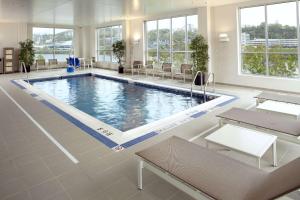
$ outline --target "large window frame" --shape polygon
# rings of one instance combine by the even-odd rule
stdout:
[[[116,25],[103,27],[100,27],[96,29],[96,53],[97,61],[101,62],[116,63],[117,63],[117,61],[114,56],[113,54],[112,47],[113,43],[119,40],[122,40],[123,38],[123,28],[121,24],[120,25]],[[118,30],[119,34],[117,37],[114,35],[114,29],[117,30]],[[109,35],[110,36],[106,35],[109,31]],[[107,43],[106,44],[107,41],[111,41]]]
[[[74,30],[73,28],[57,27],[49,27],[37,26],[33,26],[32,29],[32,38],[34,41],[34,29],[47,29],[52,30],[51,38],[52,42],[48,44],[52,45],[52,48],[50,45],[49,49],[52,50],[48,53],[45,54],[41,53],[37,55],[41,55],[45,60],[50,59],[57,59],[59,62],[66,61],[65,58],[66,58],[70,55],[74,54]],[[56,35],[58,35],[59,34],[57,30],[60,30],[71,31],[72,37],[71,44],[70,46],[65,44],[66,46],[63,45],[59,47],[57,44],[59,44],[56,40]],[[46,58],[44,56],[42,56],[48,54],[53,56]],[[67,54],[61,53],[56,53],[58,52],[62,52],[65,51],[66,53]],[[59,57],[58,55],[68,55],[64,57],[63,56]],[[39,59],[39,56],[36,56],[36,59]],[[35,45],[35,50],[37,44],[33,44]],[[58,49],[61,48],[63,49]]]
[[[238,16],[239,16],[238,20],[239,40],[239,74],[246,75],[260,76],[264,77],[285,78],[290,78],[294,79],[296,78],[300,78],[300,5],[299,0],[286,1],[271,3],[258,4],[251,6],[239,7],[238,12]],[[269,23],[269,13],[268,8],[278,5],[283,4],[287,4],[290,3],[295,3],[296,7],[295,6],[296,18],[296,31],[297,39],[289,38],[289,40],[297,40],[297,49],[295,52],[277,51],[272,51],[272,47],[271,43],[272,43],[274,39],[269,37],[271,31],[269,31],[269,26],[274,24]],[[245,39],[245,36],[243,36],[242,12],[243,9],[253,8],[257,8],[260,7],[264,7],[264,19],[265,39],[264,37],[265,42],[263,44],[265,45],[264,52],[251,52],[243,51],[243,39]],[[273,75],[269,72],[272,67],[272,64],[269,58],[275,55],[288,56],[296,56],[297,61],[294,62],[297,64],[294,75],[279,75],[277,74]],[[260,74],[245,72],[243,68],[244,64],[243,56],[246,54],[263,54],[265,57],[265,74]],[[278,38],[277,40],[283,40],[287,39]],[[284,49],[284,46],[279,48]]]
[[[191,61],[190,56],[192,52],[189,48],[189,37],[188,22],[188,18],[190,17],[194,17],[197,19],[196,22],[196,32],[199,33],[199,25],[198,15],[196,14],[193,14],[189,15],[185,15],[175,16],[167,18],[163,18],[159,19],[151,20],[144,21],[145,43],[145,48],[144,48],[146,63],[149,61],[153,61],[154,63],[161,64],[164,62],[168,62],[172,63],[174,67],[179,68],[181,64],[177,63],[174,63],[174,55],[177,54],[184,54],[184,59],[182,64],[191,64]],[[177,50],[173,49],[174,47],[173,32],[174,34],[173,25],[173,20],[178,19],[183,17],[185,22],[184,27],[185,34],[184,39],[184,50]],[[170,34],[169,39],[169,49],[167,50],[161,50],[160,47],[160,41],[159,43],[160,33],[159,22],[165,20],[170,20],[169,25],[170,29],[169,30]],[[155,22],[156,24],[156,49],[154,48],[149,48],[148,41],[148,32],[147,23],[150,22]],[[160,57],[162,53],[166,53],[170,55],[169,60],[167,61],[161,61]],[[156,53],[156,59],[153,60],[149,59],[149,52],[153,52]]]

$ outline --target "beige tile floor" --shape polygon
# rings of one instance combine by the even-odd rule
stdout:
[[[81,200],[185,200],[193,199],[150,172],[144,171],[144,191],[137,191],[136,162],[133,156],[135,152],[175,135],[186,139],[190,139],[198,135],[203,131],[217,124],[216,114],[234,106],[246,108],[255,103],[253,96],[259,92],[258,90],[231,86],[217,85],[217,91],[220,92],[240,96],[238,100],[222,108],[215,110],[200,118],[194,120],[158,136],[154,137],[121,152],[114,152],[67,121],[59,115],[46,107],[21,90],[10,83],[10,79],[25,78],[24,74],[15,74],[11,75],[0,75],[0,85],[61,144],[80,161],[77,165],[72,162],[17,108],[14,103],[0,91],[0,200],[62,200],[66,199]],[[300,146],[279,140],[278,148],[279,165],[283,165],[293,159],[300,156]],[[220,147],[214,148],[224,154],[252,165],[256,165],[255,159],[230,151],[225,151]],[[135,79],[146,79],[150,81],[190,88],[190,84],[185,84],[177,80],[162,80],[158,78],[149,78],[142,76],[134,76]],[[30,77],[39,77],[64,73],[61,69],[56,71],[36,72],[30,73]],[[264,158],[262,165],[263,170],[274,170],[270,165],[272,152],[268,152]],[[294,192],[288,196],[288,199],[300,199],[300,192]],[[102,73],[118,75],[115,71],[95,70]],[[203,136],[193,142],[203,145]]]

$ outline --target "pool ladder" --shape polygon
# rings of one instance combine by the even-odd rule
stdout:
[[[25,62],[22,61],[20,64],[21,64],[21,73],[23,69],[26,75],[26,79],[25,79],[28,84],[29,82],[29,77],[26,67]]]
[[[203,76],[203,72],[201,71],[197,71],[197,72],[191,84],[191,91],[190,89],[191,99],[193,96],[193,87],[195,84],[195,80],[196,82],[197,77],[200,73],[201,77],[201,79],[200,80],[201,86],[200,86],[202,91],[203,91],[204,97],[204,101],[205,103],[207,99],[206,98],[207,87],[208,87],[210,81],[209,81],[212,76],[213,90],[214,93],[215,91],[215,77],[214,73],[210,72],[208,75],[207,81],[203,87],[203,82],[204,84]]]

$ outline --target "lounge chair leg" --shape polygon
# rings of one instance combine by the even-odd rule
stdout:
[[[219,127],[222,127],[223,125],[223,120],[221,119],[219,119]]]
[[[259,157],[257,161],[258,161],[258,167],[260,170],[261,166],[261,159]]]
[[[276,167],[278,166],[277,159],[277,146],[276,148],[277,144],[276,146],[276,140],[275,140],[272,147],[273,149],[273,166]]]
[[[138,166],[138,189],[140,190],[144,189],[141,187],[143,187],[142,182],[142,176],[143,166],[143,162],[144,161],[140,160]]]

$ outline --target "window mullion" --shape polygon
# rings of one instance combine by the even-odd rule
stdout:
[[[157,19],[157,64],[159,65],[160,64],[159,49],[159,22]]]
[[[187,63],[188,57],[188,52],[187,54],[188,50],[188,27],[187,20],[187,16],[185,16],[185,61],[184,61],[187,65],[188,61]]]
[[[266,55],[265,53],[266,57],[266,74],[268,77],[270,73],[269,70],[269,43],[268,38],[269,40],[268,33],[268,20],[267,5],[265,5],[265,39],[266,43],[265,41],[266,49],[265,51]]]
[[[53,28],[53,38],[52,42],[53,40],[53,45],[52,58],[55,59],[55,28]]]
[[[170,62],[173,63],[173,32],[172,28],[173,30],[173,25],[172,24],[173,18],[171,18],[170,23],[170,44],[169,42],[170,46],[169,52],[170,54]]]
[[[298,77],[300,77],[300,58],[299,60],[300,51],[299,46],[300,48],[300,39],[299,41],[300,36],[300,32],[299,19],[299,1],[297,0],[296,3],[297,23],[297,35],[298,45],[297,50],[298,54],[297,52],[298,56],[297,54],[298,66],[298,70],[299,72]]]

